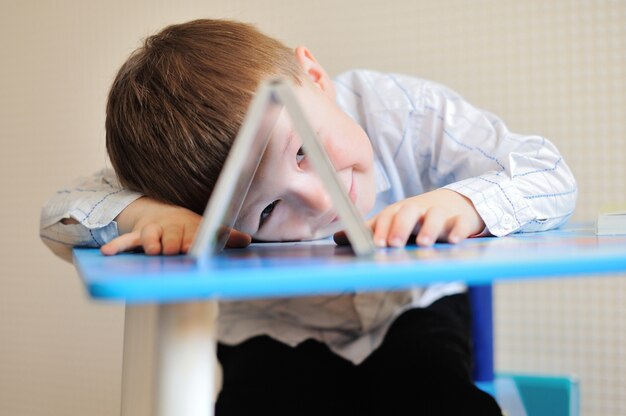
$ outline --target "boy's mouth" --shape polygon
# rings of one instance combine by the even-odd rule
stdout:
[[[338,225],[336,224],[340,219],[337,213],[333,207],[332,213],[328,213],[324,215],[328,220],[325,221],[323,220],[319,222],[324,225],[317,229],[316,235],[323,230],[325,235],[329,233],[328,229],[333,229]],[[346,185],[346,189],[348,189],[348,195],[352,203],[356,205],[357,195],[357,187],[355,182],[354,174],[353,170],[350,175],[350,182]]]
[[[356,204],[357,196],[356,189],[356,185],[354,177],[354,171],[351,172],[351,178],[350,176],[351,182],[349,183],[349,187],[347,187],[348,191],[348,195],[350,199],[353,204]],[[329,226],[335,223],[339,220],[339,216],[335,213],[335,214],[332,218],[328,224],[328,226]]]
[[[354,170],[352,170],[351,175],[351,181],[348,193],[349,197],[353,204],[356,204],[357,197],[356,186],[356,182],[354,176]]]

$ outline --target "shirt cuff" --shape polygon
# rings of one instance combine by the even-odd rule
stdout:
[[[58,243],[70,247],[100,247],[118,236],[117,222],[113,221],[104,227],[92,229],[87,228],[81,224],[67,224],[57,223],[51,226],[41,230],[40,234],[43,239],[54,243]]]
[[[495,236],[503,236],[515,232],[537,217],[530,206],[513,183],[511,179],[501,174],[493,173],[471,178],[450,184],[444,187],[460,194],[471,200],[476,210],[486,225],[486,229],[476,236],[486,235],[486,231]]]
[[[94,229],[106,227],[113,222],[120,212],[137,199],[144,195],[124,190],[116,190],[105,194],[99,201],[94,204],[93,201],[83,200],[76,206],[72,208],[69,212],[70,217],[76,220],[82,225],[90,229]]]

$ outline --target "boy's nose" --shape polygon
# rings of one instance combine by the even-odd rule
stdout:
[[[332,210],[333,204],[330,196],[321,183],[315,182],[302,186],[297,192],[299,198],[304,207],[311,216],[317,218]]]

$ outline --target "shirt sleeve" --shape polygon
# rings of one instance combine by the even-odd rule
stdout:
[[[112,169],[105,169],[90,177],[77,180],[72,186],[60,190],[42,206],[40,221],[40,235],[44,243],[56,254],[68,260],[73,246],[94,247],[99,247],[118,236],[117,224],[114,220],[121,211],[142,195],[138,193],[123,189],[119,183]],[[62,219],[74,219],[78,224],[63,224]]]
[[[454,92],[438,84],[428,84],[424,91],[422,132],[429,134],[431,140],[429,177],[433,185],[453,190],[469,198],[486,224],[486,230],[482,233],[502,236],[514,232],[540,231],[557,227],[565,222],[573,212],[577,196],[577,186],[571,171],[554,145],[548,139],[534,135],[523,135],[510,132],[502,121],[491,113],[475,108]]]

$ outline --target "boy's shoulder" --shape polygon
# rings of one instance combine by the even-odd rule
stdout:
[[[444,98],[455,98],[460,96],[447,87],[439,83],[407,74],[382,72],[365,69],[353,69],[340,74],[334,79],[339,99],[357,99],[366,105],[368,111],[385,111],[399,109],[409,109],[413,111],[421,111],[430,100]]]

